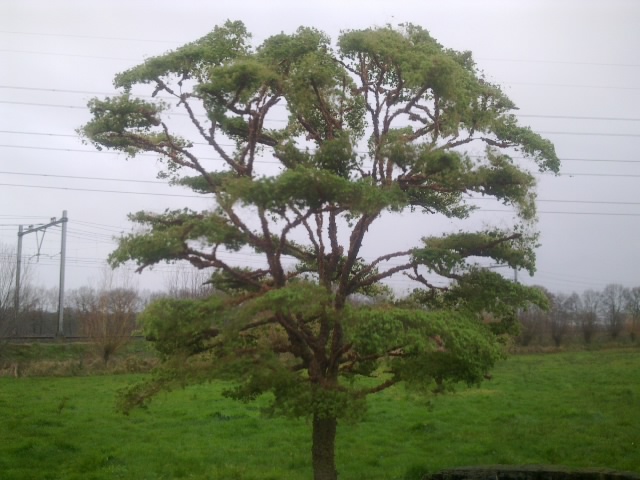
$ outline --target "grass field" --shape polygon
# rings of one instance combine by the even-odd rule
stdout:
[[[372,398],[364,423],[340,426],[338,436],[338,467],[341,479],[394,480],[419,478],[421,472],[462,465],[499,464],[555,464],[573,467],[599,467],[640,472],[640,349],[514,356],[494,371],[493,379],[476,388],[460,388],[457,393],[420,400],[399,387]],[[194,479],[291,480],[311,478],[308,422],[260,417],[260,403],[245,405],[221,398],[219,385],[196,386],[159,397],[149,408],[124,416],[114,412],[114,392],[140,378],[131,374],[60,378],[0,378],[0,479]]]

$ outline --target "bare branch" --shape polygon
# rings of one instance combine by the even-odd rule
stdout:
[[[394,379],[395,378],[391,378],[374,387],[359,390],[358,395],[362,397],[366,396],[370,394],[378,393],[384,390],[389,388],[398,383],[398,380]]]
[[[202,137],[206,140],[209,145],[213,147],[216,152],[222,157],[225,162],[229,165],[239,174],[245,174],[245,168],[237,162],[230,156],[226,152],[215,139],[215,125],[213,122],[209,129],[209,133],[206,132],[201,124],[198,120],[191,106],[187,100],[189,96],[188,94],[182,94],[181,99],[182,103],[187,111],[189,117],[191,121],[197,129]]]
[[[245,284],[251,286],[262,289],[265,286],[255,278],[263,278],[269,272],[264,270],[256,270],[252,272],[243,272],[231,266],[217,257],[215,248],[211,254],[199,251],[187,246],[184,254],[181,258],[188,261],[196,267],[201,269],[211,267],[218,268]]]
[[[356,281],[352,280],[350,283],[349,291],[353,292],[360,288],[368,286],[375,284],[384,279],[392,276],[397,273],[410,269],[414,266],[414,262],[408,262],[408,263],[390,268],[390,269],[371,276],[365,279],[360,281]]]
[[[446,291],[448,290],[448,287],[438,287],[430,283],[423,275],[418,272],[418,264],[413,264],[414,275],[405,272],[406,276],[415,281],[421,283],[427,287],[432,290],[435,289]],[[423,264],[437,273],[439,275],[448,278],[458,280],[462,280],[462,277],[453,273],[449,272],[445,272],[441,271],[434,266],[430,264]]]
[[[266,216],[264,208],[258,208],[258,214],[262,230],[263,238],[264,239],[261,243],[260,247],[264,250],[270,270],[275,282],[279,286],[284,286],[284,272],[280,260],[280,255],[277,253],[272,241],[272,236]]]
[[[398,257],[411,255],[413,252],[413,250],[408,250],[404,251],[396,252],[381,256],[370,262],[368,266],[364,268],[356,274],[353,278],[353,280],[358,280],[364,277],[373,271],[377,265],[384,261],[388,261],[394,258]]]

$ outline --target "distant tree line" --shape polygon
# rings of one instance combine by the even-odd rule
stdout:
[[[63,335],[68,338],[79,338],[94,345],[99,356],[107,363],[112,356],[133,337],[137,328],[137,315],[152,301],[162,297],[181,298],[201,298],[213,295],[214,289],[207,281],[208,275],[191,267],[185,268],[176,267],[172,273],[166,276],[163,291],[140,290],[130,275],[122,271],[105,269],[97,285],[89,285],[65,291]],[[16,253],[13,247],[0,244],[0,345],[10,339],[36,339],[56,336],[58,329],[58,287],[47,288],[35,285],[28,263],[21,275],[20,294],[17,313],[15,300],[16,266]]]
[[[105,270],[97,286],[85,286],[67,291],[65,295],[64,336],[85,338],[94,344],[105,362],[136,333],[136,316],[152,301],[162,297],[179,298],[205,298],[215,293],[207,273],[189,267],[177,268],[166,277],[163,291],[140,291],[129,275]],[[610,284],[600,291],[589,289],[580,294],[552,292],[542,286],[538,287],[549,300],[549,310],[533,305],[519,312],[520,330],[516,340],[519,346],[548,345],[558,346],[578,342],[590,345],[598,339],[636,342],[640,337],[640,287],[628,288],[618,284]],[[20,308],[16,316],[15,307],[15,250],[0,243],[0,339],[19,337],[52,337],[56,335],[58,320],[58,289],[35,286],[28,268],[23,272],[20,293]]]
[[[619,341],[625,340],[636,342],[640,334],[640,287],[627,288],[619,284],[610,284],[600,291],[590,289],[579,294],[553,293],[543,287],[539,287],[548,298],[550,307],[547,311],[534,306],[520,312],[519,317],[521,327],[517,342],[522,346],[551,344],[557,346],[570,342],[581,342],[588,345],[599,339]]]

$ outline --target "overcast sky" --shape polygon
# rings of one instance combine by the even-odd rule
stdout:
[[[16,245],[18,225],[46,223],[68,210],[67,289],[97,282],[106,255],[114,248],[113,235],[131,230],[125,215],[130,212],[190,206],[196,210],[210,207],[209,201],[194,198],[186,191],[155,183],[158,167],[151,156],[128,161],[112,153],[97,153],[79,141],[74,130],[90,119],[85,104],[90,97],[113,93],[112,76],[144,60],[202,36],[227,19],[243,20],[257,43],[276,32],[292,32],[301,25],[318,27],[334,38],[343,30],[410,21],[424,27],[446,47],[473,51],[475,59],[488,78],[502,85],[520,109],[520,120],[553,141],[563,163],[561,176],[541,175],[538,179],[541,243],[538,253],[538,271],[533,279],[521,272],[521,281],[567,292],[603,288],[608,282],[640,287],[640,127],[640,2],[615,0],[601,1],[576,0],[460,1],[405,0],[383,1],[212,1],[194,0],[168,1],[4,0],[0,2],[0,243]],[[41,285],[56,286],[60,246],[60,227],[55,227],[42,234],[25,235],[23,249]],[[382,223],[375,240],[384,243],[397,237],[401,224]],[[163,266],[140,280],[141,288],[163,288]],[[505,213],[484,212],[483,222],[505,223]],[[400,276],[393,284],[399,291],[411,285]],[[439,233],[416,229],[415,236]],[[368,252],[375,253],[376,245],[367,244]]]

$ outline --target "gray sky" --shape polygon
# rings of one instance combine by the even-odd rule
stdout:
[[[131,230],[125,214],[143,209],[159,211],[188,205],[197,210],[211,206],[208,201],[189,197],[188,191],[153,183],[159,168],[151,156],[128,161],[112,153],[96,153],[77,139],[75,129],[90,119],[84,105],[91,96],[114,93],[111,83],[114,75],[144,60],[202,36],[226,19],[243,20],[257,43],[274,33],[294,31],[300,25],[317,27],[335,38],[341,30],[410,21],[426,28],[446,47],[471,51],[488,78],[502,85],[520,109],[521,120],[554,142],[563,164],[561,176],[539,175],[540,243],[537,276],[519,275],[523,282],[540,284],[557,291],[600,289],[609,283],[640,286],[637,270],[640,263],[640,80],[640,3],[633,0],[586,1],[582,0],[458,1],[406,0],[384,1],[209,1],[195,0],[169,1],[4,0],[0,4],[0,243],[16,245],[17,224],[45,223],[68,209],[69,219],[67,289],[97,282],[105,257],[114,247],[111,236]],[[39,284],[56,285],[60,245],[60,228],[50,228],[44,237],[35,269]],[[374,241],[409,240],[440,232],[406,226],[400,218],[381,223]],[[140,279],[141,288],[162,288],[164,266]],[[34,264],[41,235],[24,236],[24,253]],[[508,214],[484,211],[475,222],[508,223]],[[399,291],[411,285],[400,276],[393,284]],[[377,254],[375,243],[366,245],[368,254]],[[249,255],[238,254],[238,261],[253,261]],[[441,228],[455,229],[459,226],[453,222]],[[91,177],[80,179],[46,176]]]

